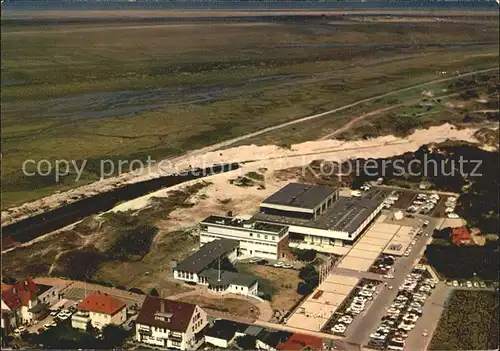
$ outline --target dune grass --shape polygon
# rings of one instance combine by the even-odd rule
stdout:
[[[494,44],[469,47],[437,47],[424,44],[439,42],[492,42],[498,39],[498,28],[489,24],[459,25],[451,23],[439,25],[439,32],[433,23],[419,25],[390,23],[328,25],[324,23],[302,22],[253,24],[242,21],[238,23],[197,23],[146,25],[137,23],[86,25],[2,25],[2,135],[4,154],[2,166],[3,209],[52,193],[99,179],[99,162],[103,159],[145,159],[148,155],[155,159],[167,157],[287,121],[347,104],[368,97],[435,78],[437,70],[469,70],[494,66],[498,56],[498,46]],[[89,161],[78,184],[74,172],[56,183],[53,174],[46,177],[27,177],[21,170],[25,159],[54,161],[60,159]],[[331,130],[341,123],[336,115],[319,125],[300,126],[300,139],[314,138],[318,131]],[[385,47],[375,48],[365,45],[381,43],[407,44],[413,41],[421,46],[406,48]],[[297,129],[287,128],[280,131],[281,138],[295,137]],[[347,48],[331,44],[363,44]],[[346,113],[341,119],[351,117]]]

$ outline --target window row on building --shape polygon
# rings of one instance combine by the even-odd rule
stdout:
[[[245,240],[239,239],[240,244],[241,243],[245,243],[257,245],[268,246],[272,247],[276,247],[276,244],[270,243],[259,242],[257,241]],[[203,234],[204,237],[208,237],[218,239],[222,238],[224,237],[219,235]]]

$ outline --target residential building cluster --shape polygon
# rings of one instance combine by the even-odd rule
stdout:
[[[322,339],[300,334],[295,334],[222,319],[217,319],[209,323],[206,312],[199,305],[150,296],[146,296],[137,312],[118,298],[104,293],[92,292],[80,301],[73,301],[72,308],[67,311],[63,309],[64,317],[62,317],[61,306],[67,305],[60,287],[54,287],[37,284],[30,279],[10,285],[2,284],[2,329],[9,335],[14,328],[27,332],[27,328],[33,327],[51,314],[56,316],[53,323],[44,324],[55,327],[69,319],[71,327],[84,331],[91,327],[101,331],[107,325],[123,326],[126,330],[134,321],[133,339],[139,346],[158,349],[196,350],[202,347],[233,348],[239,336],[246,336],[252,339],[257,348],[268,350],[322,350]]]

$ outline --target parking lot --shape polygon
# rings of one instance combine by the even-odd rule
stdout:
[[[402,190],[402,189],[393,193],[386,202],[387,202],[386,208],[395,208],[400,209],[410,214],[417,214],[426,215],[437,218],[443,217],[454,218],[459,218],[454,211],[456,206],[457,196],[448,194],[439,194],[435,192],[424,191]]]
[[[381,281],[375,281],[367,279],[361,279],[357,286],[350,293],[332,316],[328,322],[324,327],[322,331],[326,333],[330,333],[339,336],[343,336],[353,322],[358,318],[362,318],[365,311],[369,309],[373,301],[381,290],[382,286]]]
[[[437,280],[431,278],[431,276],[424,267],[416,267],[405,278],[404,282],[400,285],[396,296],[392,303],[386,310],[386,314],[381,318],[381,322],[376,329],[369,337],[368,345],[375,348],[394,350],[403,350],[405,346],[408,334],[415,326],[418,320],[422,315],[425,302],[438,282]],[[424,330],[424,338],[426,333]]]
[[[366,345],[370,339],[369,335],[374,333],[380,323],[382,317],[387,313],[386,309],[392,304],[394,299],[397,297],[399,285],[403,284],[407,274],[412,270],[414,265],[418,262],[426,245],[430,240],[430,236],[423,235],[432,231],[441,221],[427,217],[426,218],[405,218],[399,222],[407,226],[416,226],[428,219],[430,223],[422,235],[417,235],[414,240],[415,244],[410,244],[408,251],[408,256],[404,255],[400,257],[396,256],[388,255],[394,257],[394,263],[388,270],[379,272],[380,274],[384,273],[390,277],[383,276],[385,281],[381,291],[374,300],[370,308],[364,313],[363,318],[358,318],[353,321],[352,324],[346,332],[346,341]],[[391,221],[389,213],[384,221]]]
[[[37,332],[38,333],[42,332],[50,328],[57,326],[57,324],[70,319],[73,313],[76,312],[76,308],[77,302],[70,300],[66,299],[62,299],[54,305],[50,307],[50,311],[49,315],[37,323],[27,328],[27,332],[33,333]]]

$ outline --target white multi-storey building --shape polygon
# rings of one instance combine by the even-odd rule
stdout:
[[[382,190],[373,190],[367,193],[362,197],[343,197],[338,195],[338,189],[329,187],[295,183],[290,183],[263,201],[260,205],[260,210],[253,218],[253,220],[289,226],[289,240],[297,241],[315,245],[325,245],[342,246],[346,244],[352,244],[368,225],[381,212],[387,193]]]
[[[257,257],[277,260],[285,255],[288,245],[288,227],[284,225],[275,224],[252,220],[245,220],[231,217],[215,216],[210,216],[200,222],[200,241],[202,245],[217,239],[231,239],[239,242],[238,256],[249,257]]]
[[[166,349],[195,350],[199,348],[204,342],[204,337],[201,331],[208,325],[206,312],[197,305],[170,300],[162,299],[157,297],[147,296],[136,319],[136,340],[140,343],[156,348]]]
[[[96,328],[101,329],[109,324],[120,325],[124,323],[126,319],[126,304],[123,302],[106,294],[100,294],[96,293],[88,296],[77,305],[78,312],[73,315],[71,322],[73,328],[85,330],[89,322]]]

